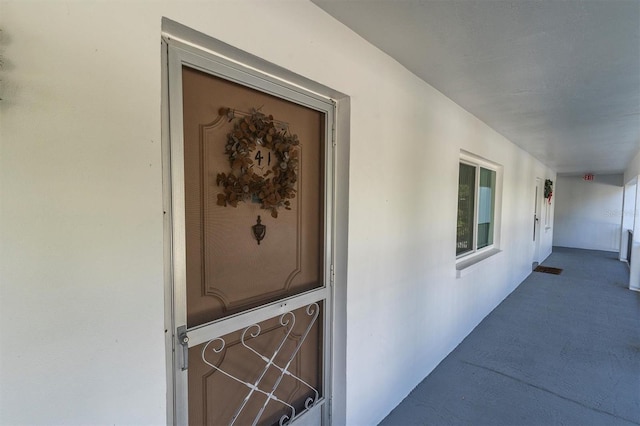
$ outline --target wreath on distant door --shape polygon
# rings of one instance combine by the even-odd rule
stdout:
[[[551,204],[551,200],[553,193],[553,181],[549,179],[545,179],[544,194],[544,198],[547,199],[549,204]]]
[[[272,115],[266,115],[253,108],[248,115],[236,118],[234,111],[228,108],[220,108],[219,115],[228,117],[230,121],[236,120],[232,131],[228,134],[225,149],[231,169],[228,173],[218,173],[215,183],[223,188],[223,192],[217,195],[217,205],[237,207],[239,201],[255,201],[260,203],[262,209],[269,210],[274,218],[278,218],[278,209],[282,207],[287,210],[291,210],[291,199],[295,198],[299,155],[295,147],[299,145],[298,136],[276,126]],[[265,172],[260,174],[256,170]]]

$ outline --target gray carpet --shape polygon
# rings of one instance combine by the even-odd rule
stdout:
[[[554,247],[553,253],[542,265],[563,268],[561,275],[534,272],[506,299],[397,407],[381,422],[382,426],[436,425],[640,425],[640,294],[627,289],[628,267],[614,253]]]

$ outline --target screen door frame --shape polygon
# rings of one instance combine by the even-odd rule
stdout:
[[[333,338],[335,249],[335,202],[335,128],[336,102],[329,97],[325,97],[233,59],[228,55],[235,50],[239,56],[249,55],[223,44],[223,52],[217,52],[178,38],[172,34],[163,31],[162,57],[166,79],[163,89],[163,101],[167,106],[163,111],[163,134],[169,135],[163,139],[163,181],[165,228],[165,286],[167,361],[168,397],[167,424],[188,424],[187,372],[180,369],[183,363],[182,347],[177,341],[179,327],[186,325],[186,261],[184,209],[184,174],[182,108],[182,66],[187,66],[324,113],[325,117],[325,163],[324,176],[325,182],[323,219],[324,223],[324,251],[323,255],[324,282],[321,287],[286,299],[267,304],[251,310],[235,323],[239,328],[283,313],[286,305],[286,310],[292,310],[320,297],[324,305],[323,326],[323,401],[310,411],[322,410],[319,415],[324,424],[330,424],[333,376]],[[205,339],[203,331],[210,323],[189,331],[190,346]]]

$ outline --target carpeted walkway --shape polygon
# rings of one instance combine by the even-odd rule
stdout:
[[[422,382],[409,395],[380,425],[387,426],[429,425],[640,425],[640,294],[627,289],[628,267],[614,253],[554,247],[553,253],[542,265],[563,268],[561,275],[534,272],[506,299]]]

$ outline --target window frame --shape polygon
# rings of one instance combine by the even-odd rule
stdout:
[[[458,200],[460,187],[459,181],[460,177],[460,165],[463,164],[474,167],[475,171],[474,194],[474,204],[472,249],[463,253],[456,254],[456,263],[466,262],[476,257],[483,259],[494,253],[499,252],[500,242],[501,211],[502,199],[502,180],[503,170],[502,166],[496,163],[465,151],[461,151],[458,161]],[[495,193],[493,203],[493,216],[492,220],[493,224],[493,243],[478,249],[478,229],[480,194],[480,177],[481,169],[485,169],[490,171],[495,172]],[[456,233],[456,251],[458,241]],[[456,224],[458,220],[458,215],[456,212]]]
[[[544,209],[544,219],[545,231],[549,230],[551,227],[551,223],[550,219],[551,215],[551,202],[547,199],[543,199]]]

